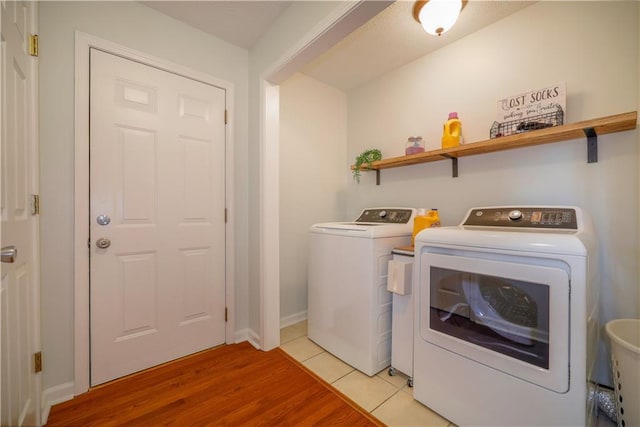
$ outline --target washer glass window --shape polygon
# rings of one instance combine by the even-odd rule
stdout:
[[[430,328],[439,332],[537,366],[545,369],[549,369],[549,286],[541,284],[484,274],[466,272],[431,266],[430,273]]]

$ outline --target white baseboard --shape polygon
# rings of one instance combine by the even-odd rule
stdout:
[[[249,330],[250,329],[246,328],[241,330],[235,331],[234,340],[233,342],[226,344],[236,344],[241,342],[248,341],[249,334]]]
[[[250,329],[248,329],[248,333],[247,340],[257,349],[262,349],[262,341],[259,334],[254,331]]]
[[[243,329],[235,332],[235,343],[238,343],[247,341],[253,346],[257,349],[261,349],[261,341],[260,336],[256,332],[249,328]]]
[[[280,328],[282,328],[298,323],[302,321],[307,320],[307,310],[302,311],[289,316],[284,317],[280,319]]]
[[[47,423],[48,416],[52,407],[56,404],[70,400],[74,398],[74,382],[69,382],[45,389],[42,393],[42,400],[41,398],[42,406],[42,423],[43,425]]]
[[[235,336],[235,343],[238,343],[246,341],[250,342],[254,347],[258,349],[262,349],[262,341],[260,335],[256,332],[250,328],[246,328],[241,330],[236,331]],[[280,319],[280,328],[282,328],[298,323],[302,321],[307,320],[307,311],[305,310],[300,312]]]

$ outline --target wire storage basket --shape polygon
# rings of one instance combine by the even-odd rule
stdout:
[[[508,121],[500,123],[495,120],[491,127],[490,132],[490,138],[493,139],[498,137],[511,135],[544,128],[562,125],[564,118],[564,113],[560,105],[556,105],[554,111],[538,115],[516,120]]]
[[[619,319],[610,321],[604,326],[611,343],[611,366],[614,383],[617,411],[617,422],[619,427],[640,426],[640,319]]]

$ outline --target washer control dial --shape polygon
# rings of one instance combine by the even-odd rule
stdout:
[[[387,215],[387,211],[385,210],[383,210],[379,212],[380,219],[381,218],[385,218]]]
[[[518,221],[522,219],[523,215],[521,211],[519,210],[513,210],[509,212],[508,216],[511,221]]]

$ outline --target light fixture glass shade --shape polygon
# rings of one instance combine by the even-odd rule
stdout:
[[[453,27],[459,16],[462,6],[462,0],[428,0],[422,7],[419,12],[418,19],[426,32],[433,35],[440,35]]]

